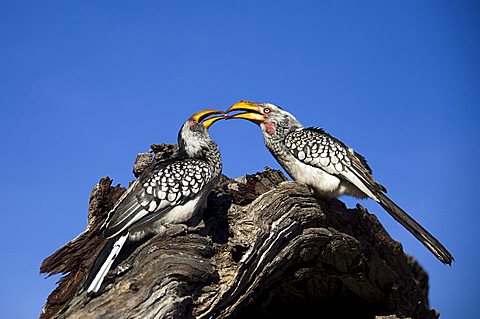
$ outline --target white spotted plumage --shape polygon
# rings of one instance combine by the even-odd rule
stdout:
[[[148,167],[142,174],[121,197],[110,212],[104,225],[103,235],[115,242],[111,246],[107,246],[110,252],[97,273],[91,272],[86,280],[87,292],[89,293],[98,291],[104,278],[117,255],[126,240],[139,240],[150,234],[162,234],[168,224],[186,223],[195,219],[196,214],[205,204],[208,195],[220,177],[222,168],[220,153],[217,146],[211,139],[206,128],[202,124],[189,119],[182,127],[179,133],[179,146],[175,154],[169,159],[157,162]]]
[[[364,158],[340,141],[319,128],[304,128],[293,115],[277,106],[269,103],[257,103],[245,101],[240,101],[231,107],[228,111],[241,110],[248,112],[232,116],[232,118],[244,118],[259,124],[263,132],[265,144],[272,154],[292,178],[313,188],[317,194],[323,197],[336,197],[344,194],[362,198],[370,197],[377,202],[396,220],[409,231],[437,257],[443,263],[450,264],[454,259],[448,250],[433,236],[396,204],[387,197],[385,188],[373,178],[371,169]]]

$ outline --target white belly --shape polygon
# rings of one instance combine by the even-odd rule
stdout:
[[[342,194],[342,189],[341,180],[335,176],[327,173],[321,169],[302,163],[292,155],[290,154],[284,157],[287,161],[281,164],[284,168],[294,180],[300,183],[305,184],[313,188],[318,193],[324,196],[331,197],[336,197]]]
[[[201,198],[197,197],[181,206],[177,206],[172,209],[163,216],[159,221],[163,224],[175,224],[184,223],[187,221],[195,214],[199,207]]]
[[[204,200],[202,197],[198,197],[180,206],[176,206],[166,213],[159,219],[145,224],[140,227],[136,228],[132,228],[130,231],[129,239],[134,241],[139,240],[143,238],[147,235],[155,234],[161,234],[165,233],[166,229],[165,225],[172,224],[183,224],[190,220],[199,209]]]

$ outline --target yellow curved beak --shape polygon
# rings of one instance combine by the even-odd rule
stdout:
[[[257,103],[243,100],[232,105],[226,112],[227,113],[237,110],[251,111],[259,113],[260,111],[260,109]]]
[[[255,123],[259,124],[265,121],[264,117],[260,114],[261,110],[257,103],[252,102],[248,101],[239,101],[230,107],[226,112],[227,113],[240,110],[243,111],[248,111],[243,113],[239,113],[228,117],[228,119],[246,119]]]
[[[226,119],[227,117],[227,115],[220,115],[222,116],[217,116],[209,118],[205,120],[201,123],[204,127],[208,129],[212,124],[219,120]]]
[[[218,110],[209,109],[207,110],[203,110],[196,113],[191,116],[191,117],[195,122],[200,123],[206,128],[208,129],[212,124],[221,119],[225,119],[226,117],[225,112]],[[213,114],[223,114],[220,116],[213,117],[206,119],[206,118],[211,115],[215,115]]]

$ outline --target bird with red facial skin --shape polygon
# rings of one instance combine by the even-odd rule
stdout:
[[[295,181],[310,186],[319,197],[337,197],[341,195],[349,195],[359,198],[370,198],[375,201],[387,211],[392,217],[404,227],[431,252],[438,259],[445,264],[451,264],[454,260],[452,255],[439,240],[432,235],[386,195],[386,189],[373,178],[371,169],[364,157],[322,129],[313,127],[305,128],[293,115],[276,105],[269,103],[258,103],[246,101],[239,101],[229,108],[226,112],[245,111],[227,117],[233,119],[245,119],[259,125],[263,133],[264,141],[267,148],[278,162]]]
[[[196,220],[197,214],[205,206],[208,195],[220,178],[222,170],[222,162],[219,150],[216,143],[212,140],[207,129],[215,122],[222,119],[224,115],[207,118],[211,115],[225,113],[217,110],[205,110],[193,114],[182,126],[178,135],[178,148],[171,158],[154,163],[145,169],[139,177],[120,198],[110,212],[103,227],[103,236],[109,239],[91,267],[83,284],[89,294],[97,293],[101,287],[104,279],[116,258],[127,241],[138,241],[148,236],[164,233],[169,225],[176,224],[188,224],[189,221]]]

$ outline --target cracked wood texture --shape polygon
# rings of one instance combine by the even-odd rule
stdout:
[[[154,237],[140,243],[127,245],[109,273],[98,295],[88,296],[78,288],[89,266],[105,241],[100,235],[100,228],[109,210],[125,189],[119,186],[113,187],[110,178],[102,178],[90,195],[89,224],[85,231],[45,260],[40,268],[42,273],[65,274],[49,297],[39,318],[239,318],[256,317],[275,318],[314,315],[317,317],[392,318],[437,318],[439,314],[428,306],[428,276],[414,259],[405,255],[400,244],[392,240],[375,216],[359,205],[349,210],[340,200],[324,200],[314,197],[308,187],[287,181],[282,172],[266,168],[263,172],[234,179],[223,177],[208,199],[208,206],[198,227],[194,230],[186,230],[181,227],[171,227],[166,235]],[[152,162],[170,156],[176,146],[159,144],[151,147],[152,152],[139,154],[134,169],[136,177]]]

